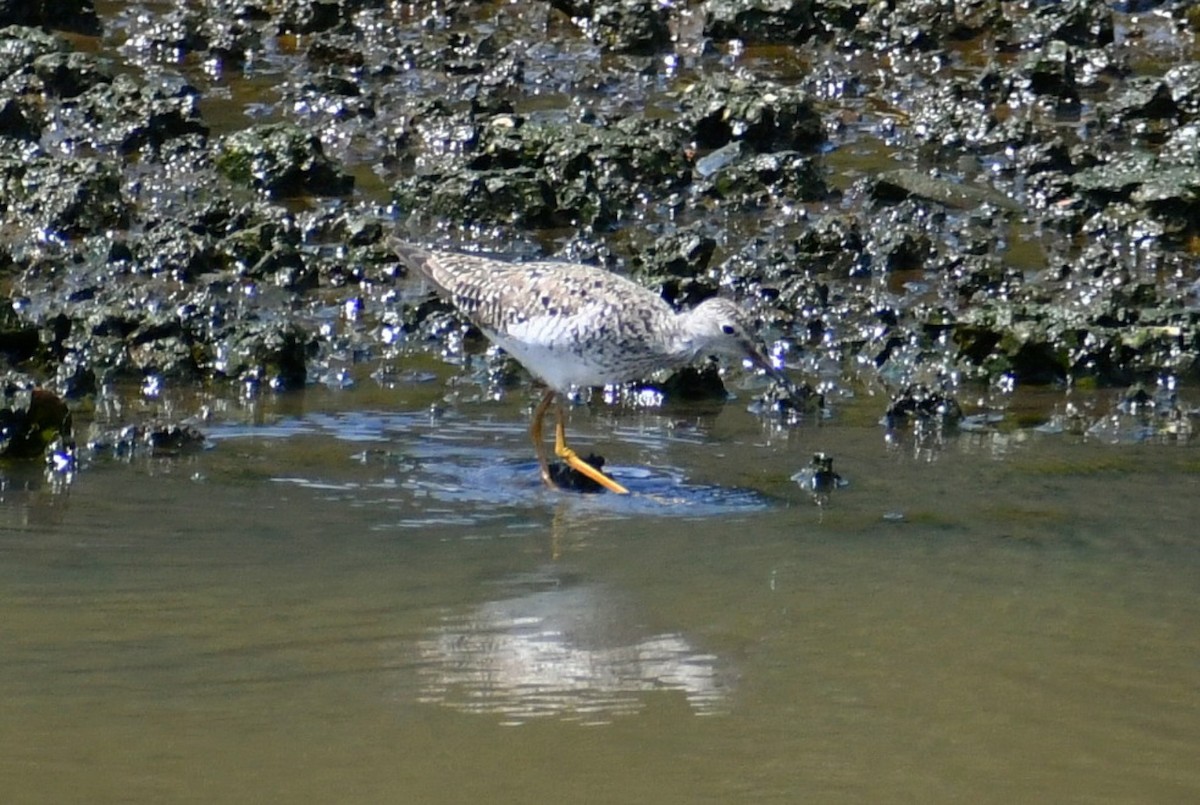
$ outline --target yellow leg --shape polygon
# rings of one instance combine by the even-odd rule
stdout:
[[[568,447],[565,442],[565,413],[560,400],[556,405],[555,454],[562,459],[572,468],[586,476],[610,491],[620,494],[628,494],[628,490],[623,486],[607,476],[577,456],[574,450]]]
[[[572,468],[609,490],[619,494],[629,494],[627,489],[578,457],[574,451],[565,444],[565,413],[560,400],[556,406],[555,454],[562,459]],[[538,459],[541,476],[546,485],[553,488],[557,487],[550,470],[549,459],[543,437],[543,424],[545,416],[551,404],[556,402],[558,395],[554,390],[548,388],[534,412],[530,433]]]
[[[534,412],[530,433],[539,463],[540,474],[545,485],[552,488],[556,486],[550,471],[549,462],[543,438],[543,421],[550,405],[556,397],[556,391],[548,389]]]

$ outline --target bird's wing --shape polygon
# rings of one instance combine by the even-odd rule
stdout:
[[[430,251],[393,239],[388,243],[404,265],[432,283],[440,294],[483,330],[498,334],[531,324],[538,329],[544,325],[536,320],[545,319],[545,326],[566,327],[576,316],[601,320],[623,318],[630,310],[649,309],[663,316],[669,315],[669,307],[650,291],[629,280],[602,269],[578,264],[542,261],[514,264],[478,255]]]

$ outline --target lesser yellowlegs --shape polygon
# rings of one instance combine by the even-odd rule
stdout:
[[[548,387],[534,413],[531,432],[544,483],[556,487],[543,440],[543,421],[552,403],[556,410],[555,454],[575,470],[615,493],[627,493],[627,489],[582,459],[565,443],[563,396],[574,387],[596,386],[641,379],[655,370],[682,366],[709,354],[741,356],[778,377],[748,331],[740,307],[727,299],[708,299],[690,311],[677,312],[656,293],[628,279],[597,267],[559,262],[509,263],[476,255],[426,250],[391,238],[389,246],[405,266],[431,281],[436,289],[487,336]]]

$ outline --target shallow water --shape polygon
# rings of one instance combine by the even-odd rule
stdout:
[[[394,392],[390,409],[378,392],[323,392],[230,409],[206,426],[212,449],[182,456],[92,460],[71,484],[48,485],[37,470],[5,469],[0,516],[0,714],[0,787],[10,802],[410,801],[414,802],[979,801],[1181,802],[1199,796],[1200,561],[1195,447],[1121,443],[1027,430],[947,434],[940,444],[894,441],[851,405],[831,421],[784,430],[768,428],[736,402],[709,414],[573,410],[571,432],[580,446],[600,448],[634,497],[570,495],[542,490],[527,441],[525,400],[464,403],[430,414],[439,383]],[[817,450],[830,451],[847,482],[821,508],[788,479]]]

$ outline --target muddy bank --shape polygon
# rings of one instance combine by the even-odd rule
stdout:
[[[0,4],[0,250],[0,361],[13,394],[40,385],[69,400],[92,400],[114,384],[133,384],[151,396],[171,384],[223,384],[247,394],[354,382],[356,367],[402,368],[413,351],[463,348],[462,328],[442,306],[415,297],[380,240],[385,231],[444,247],[577,259],[631,273],[680,305],[725,292],[753,306],[775,355],[835,409],[840,394],[882,390],[880,412],[924,411],[922,400],[967,397],[999,410],[1017,385],[1134,387],[1126,398],[1189,436],[1190,409],[1176,398],[1199,370],[1200,72],[1194,31],[1200,21],[1187,3],[770,3],[711,0],[668,9],[638,0],[485,6],[370,2],[116,3]],[[521,376],[493,358],[479,382],[511,384]]]

